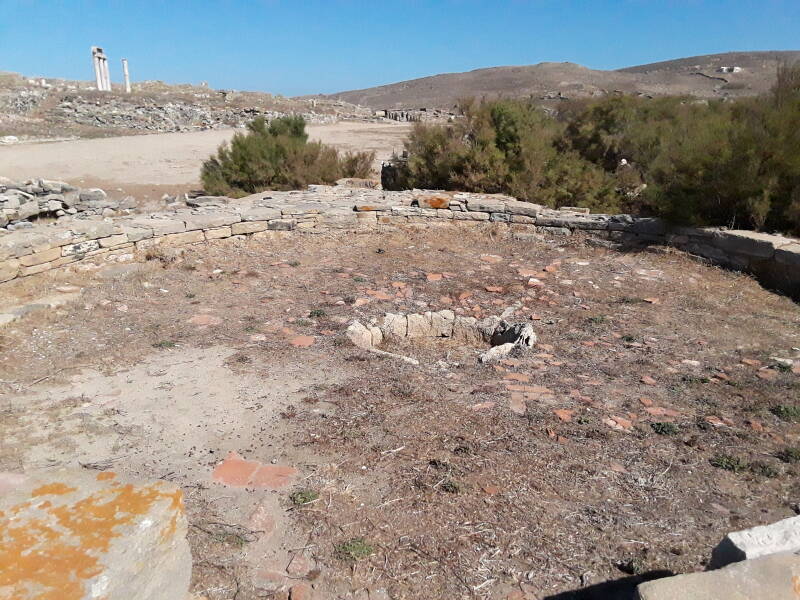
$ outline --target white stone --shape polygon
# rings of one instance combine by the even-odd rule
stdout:
[[[712,550],[711,564],[712,568],[718,568],[738,561],[747,560],[775,553],[790,551],[796,552],[800,551],[800,516],[792,517],[770,524],[730,533]]]

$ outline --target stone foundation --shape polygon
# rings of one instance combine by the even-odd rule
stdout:
[[[611,243],[638,245],[668,245],[706,259],[718,265],[751,273],[766,286],[795,298],[800,298],[800,240],[750,231],[672,227],[659,219],[614,215],[590,214],[580,208],[553,210],[505,196],[416,190],[393,192],[364,188],[309,186],[309,190],[288,192],[263,192],[238,200],[217,201],[163,213],[105,218],[85,218],[65,217],[50,225],[39,225],[0,236],[0,282],[31,275],[87,259],[106,261],[131,260],[134,253],[160,245],[172,247],[232,237],[261,236],[274,232],[321,233],[329,230],[378,231],[395,226],[422,225],[472,226],[488,222],[541,234],[568,235],[580,231]]]

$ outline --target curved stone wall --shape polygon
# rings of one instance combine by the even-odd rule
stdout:
[[[611,241],[638,245],[663,244],[672,246],[726,267],[751,273],[770,288],[800,299],[800,240],[748,231],[707,228],[675,228],[658,219],[588,213],[585,209],[567,208],[556,210],[498,195],[422,191],[390,192],[364,188],[309,186],[309,190],[286,192],[264,192],[241,199],[209,198],[203,202],[192,201],[193,206],[161,213],[110,218],[64,218],[54,223],[12,232],[0,237],[0,283],[89,259],[108,261],[132,260],[137,252],[157,246],[180,246],[236,236],[262,236],[274,231],[293,231],[313,234],[333,229],[358,230],[379,230],[390,225],[448,223],[500,223],[557,235],[569,235],[578,230]]]

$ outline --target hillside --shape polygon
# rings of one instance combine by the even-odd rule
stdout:
[[[341,92],[324,97],[381,109],[428,107],[451,108],[461,99],[467,97],[532,97],[546,103],[572,98],[600,96],[615,92],[649,95],[691,95],[704,98],[732,97],[754,95],[768,91],[780,60],[800,60],[800,51],[774,51],[770,52],[736,52],[692,57],[610,71],[594,70],[572,63],[542,63],[535,65],[485,68],[462,73],[448,73],[365,89]],[[743,69],[736,73],[718,73],[718,67],[737,66]]]

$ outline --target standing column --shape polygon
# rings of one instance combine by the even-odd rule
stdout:
[[[99,54],[103,50],[97,47],[91,47],[92,55],[92,59],[96,82],[96,87],[98,91],[103,91],[104,87],[104,82],[100,63]]]
[[[125,91],[127,94],[131,94],[131,87],[129,74],[128,63],[127,59],[123,58],[122,61],[123,75],[124,79]]]
[[[109,70],[107,57],[104,55],[102,59],[103,74],[104,80],[104,91],[111,91],[111,86]]]

